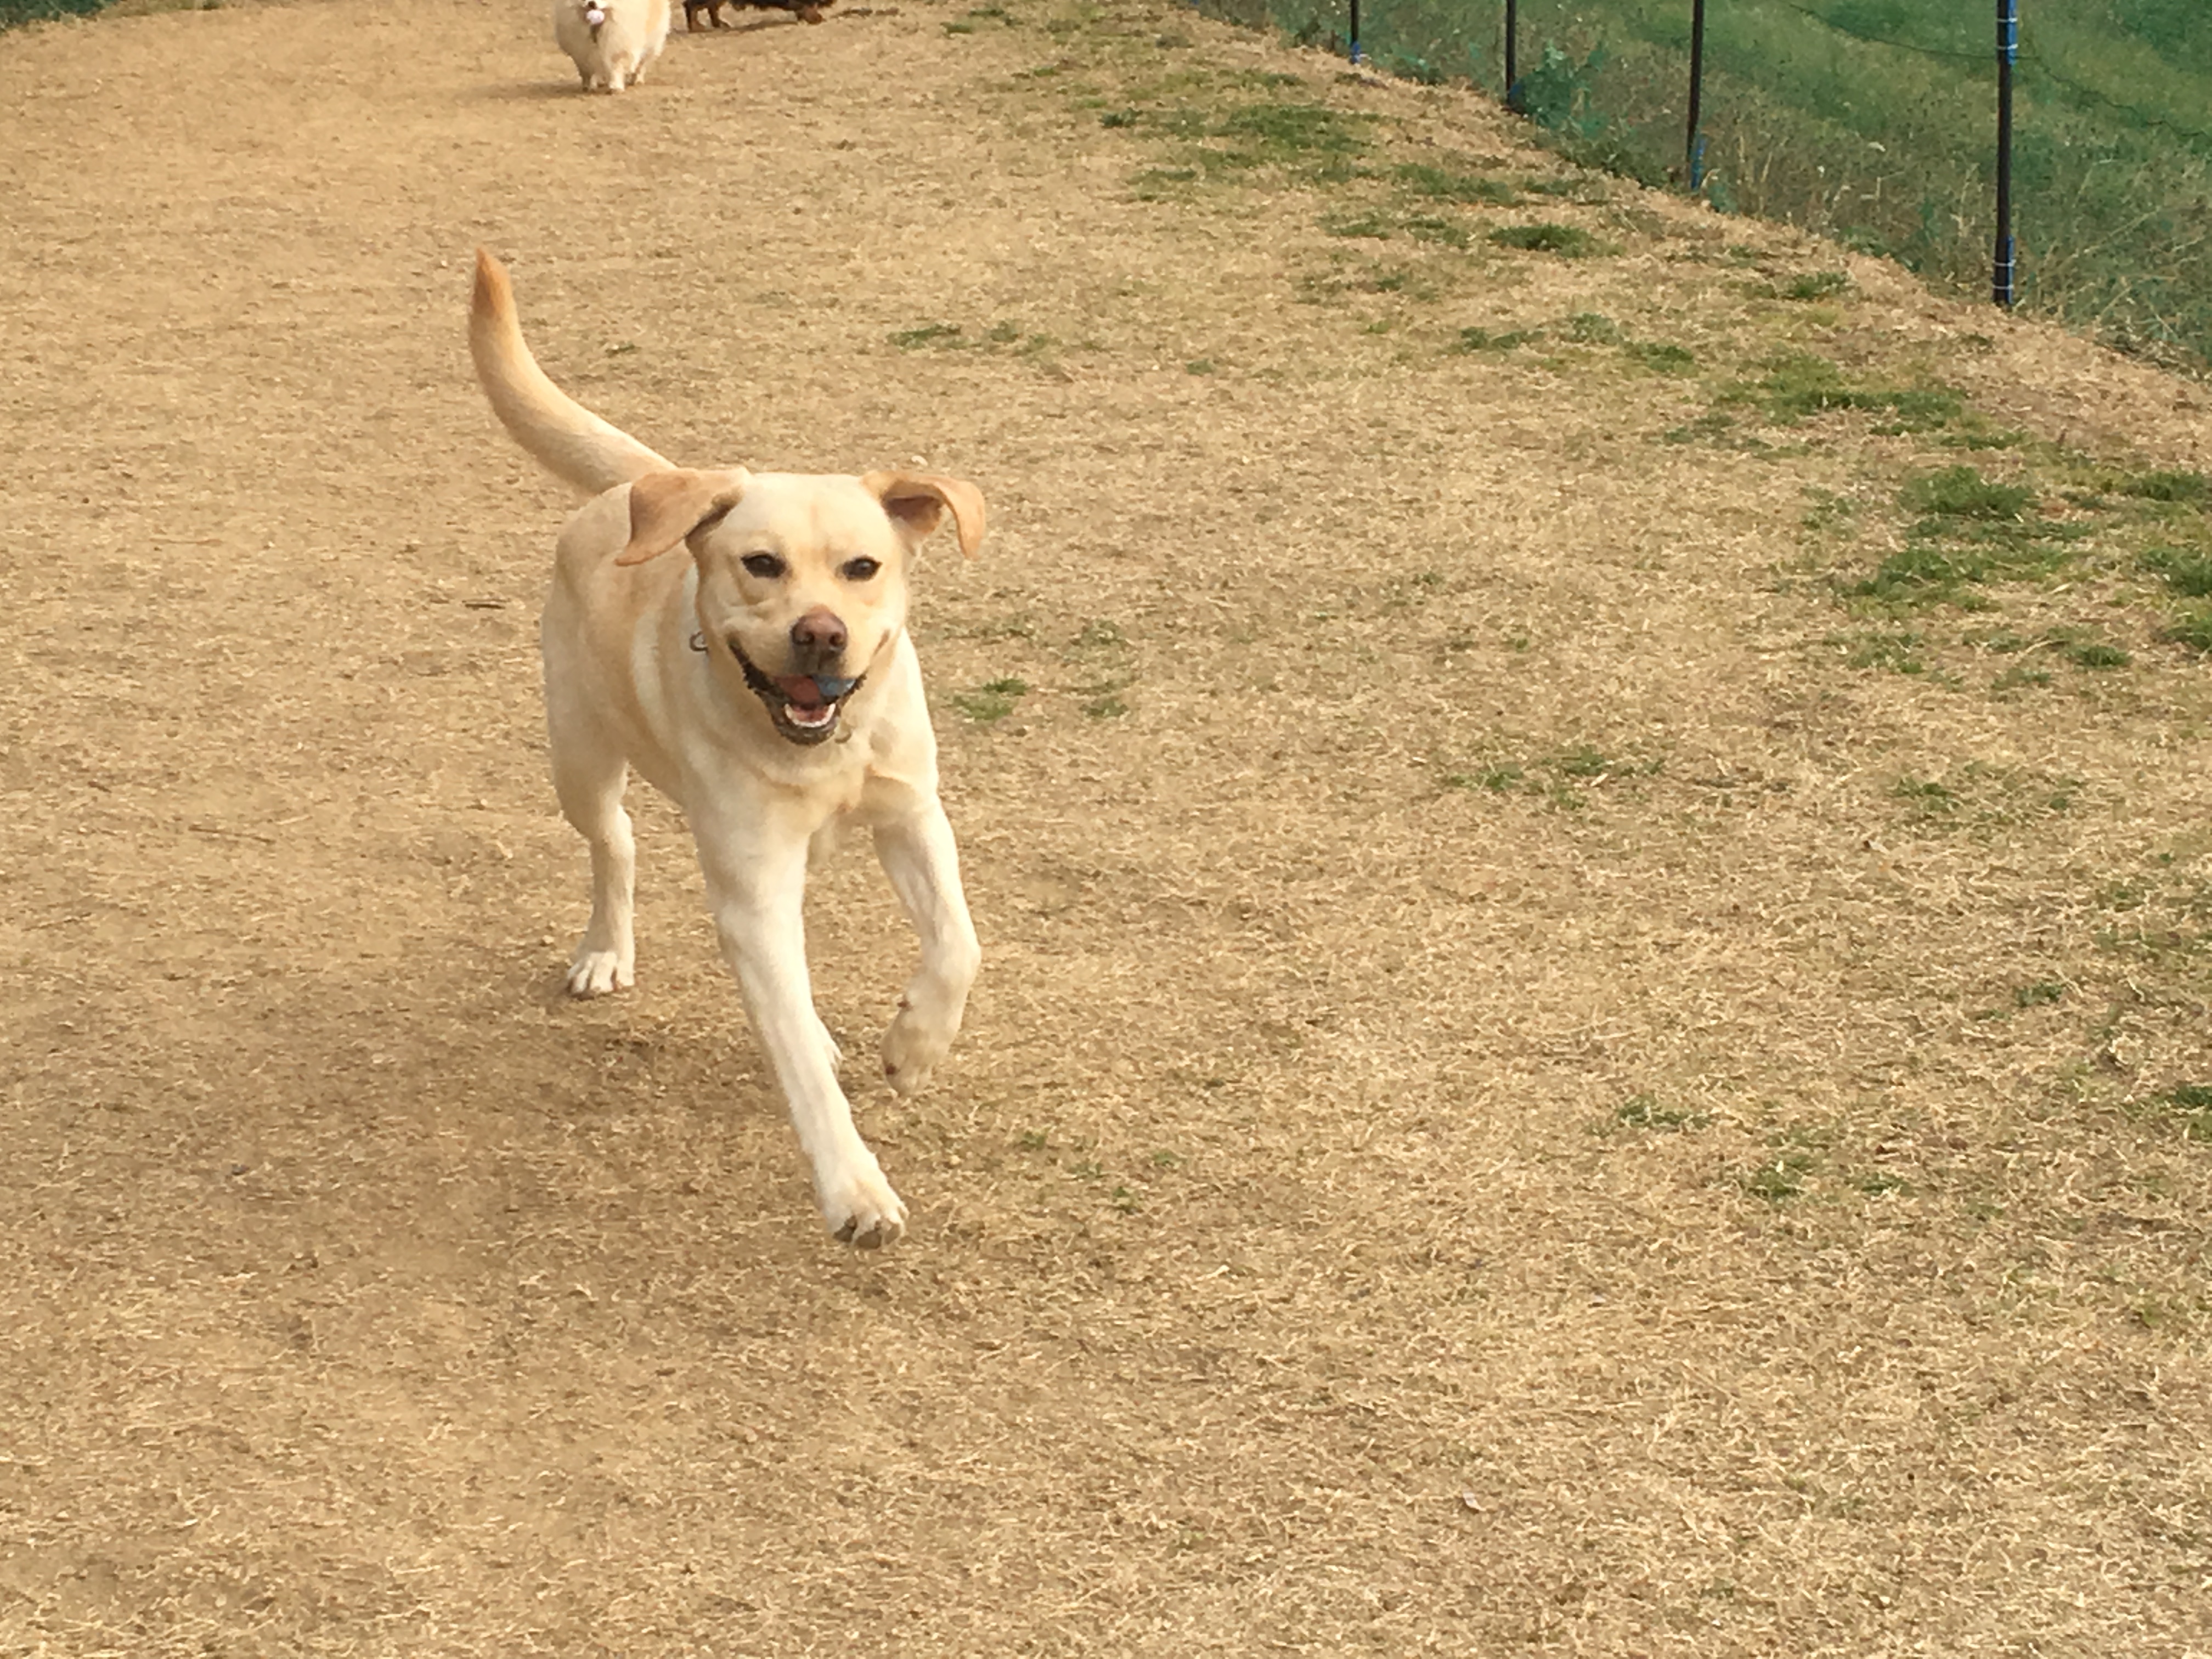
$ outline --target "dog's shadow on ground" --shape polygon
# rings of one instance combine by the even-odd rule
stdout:
[[[471,101],[496,102],[549,101],[559,99],[583,100],[592,96],[582,90],[572,79],[489,86],[479,88],[467,95]]]

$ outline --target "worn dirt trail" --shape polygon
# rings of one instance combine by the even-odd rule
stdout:
[[[1959,458],[1844,415],[1756,448],[1679,441],[1732,368],[1784,342],[1960,386],[1988,418],[2131,465],[2206,465],[2200,392],[2033,326],[1986,319],[1865,262],[1828,312],[1747,289],[1840,255],[1562,170],[1474,97],[1340,80],[1337,66],[1161,9],[910,4],[675,40],[654,81],[619,100],[580,97],[535,4],[362,1],[111,17],[0,36],[0,430],[12,460],[0,489],[0,1654],[161,1656],[1407,1653],[2169,1655],[2209,1650],[2204,1147],[2146,1103],[2209,1074],[2201,956],[2112,954],[2096,894],[2204,869],[2203,668],[2123,604],[2133,668],[2051,680],[2038,702],[1844,661],[1805,538],[1809,490],[1884,506],[1902,471]],[[505,254],[546,367],[599,411],[680,460],[830,471],[919,460],[980,483],[995,524],[979,561],[935,551],[916,608],[987,963],[961,1048],[912,1106],[855,1079],[863,1125],[915,1214],[908,1242],[876,1259],[830,1243],[703,920],[681,824],[643,800],[640,987],[600,1005],[557,996],[585,873],[544,781],[532,625],[561,501],[482,409],[462,339],[469,255],[479,241]],[[906,961],[894,905],[859,848],[820,877],[810,914],[823,1013],[852,1054],[871,1053]],[[1519,182],[1365,233],[1332,207],[1330,175],[1300,171],[1337,122],[1366,148]],[[1552,358],[1450,349],[1459,333],[1593,316],[1693,358],[1691,377],[1638,368],[1588,323]],[[1132,109],[1182,97],[1286,148],[1218,179]],[[1985,832],[1928,828],[1899,781],[1943,775],[1996,801]],[[1610,250],[1575,262],[1491,246],[1493,224],[1584,225]],[[2008,816],[2016,780],[2064,777],[2073,805]]]

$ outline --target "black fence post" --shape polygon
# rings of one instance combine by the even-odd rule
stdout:
[[[1360,32],[1360,9],[1359,0],[1349,0],[1349,36],[1348,61],[1355,64],[1361,61]]]
[[[1520,108],[1516,62],[1517,0],[1504,0],[1504,99],[1509,108],[1516,110]]]
[[[1703,140],[1700,131],[1703,62],[1705,29],[1705,0],[1694,0],[1692,13],[1690,69],[1685,157],[1685,171],[1690,191],[1694,193],[1701,188],[1703,174]]]
[[[2017,0],[1996,0],[1998,74],[1996,205],[1996,222],[1991,297],[1996,304],[2010,308],[2015,299],[2015,246],[2012,226],[2011,181],[2014,68],[2017,58],[2019,29]]]

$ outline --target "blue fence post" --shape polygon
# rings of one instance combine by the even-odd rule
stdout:
[[[1704,141],[1699,131],[1705,22],[1705,0],[1694,0],[1692,13],[1689,87],[1685,151],[1685,169],[1690,191],[1694,193],[1702,186]]]
[[[2017,0],[1996,0],[1998,76],[1995,246],[1991,295],[1996,304],[2010,308],[2015,299],[2015,246],[2012,228],[2011,180],[2014,67],[2018,55],[2019,26]]]

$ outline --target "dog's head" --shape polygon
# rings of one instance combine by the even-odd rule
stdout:
[[[984,532],[984,501],[974,486],[954,477],[901,471],[877,471],[859,477],[674,469],[647,473],[629,486],[630,538],[617,564],[638,565],[685,544],[698,567],[697,612],[704,648],[729,653],[783,738],[799,744],[817,744],[836,733],[841,708],[904,626],[908,574],[921,543],[949,513],[963,553],[972,556]]]

